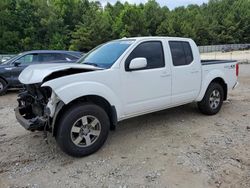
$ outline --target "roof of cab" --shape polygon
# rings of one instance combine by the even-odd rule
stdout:
[[[56,53],[69,53],[73,52],[73,53],[78,51],[74,51],[60,50],[30,50],[32,51],[27,51],[22,53],[53,53],[51,52]]]
[[[127,38],[125,37],[121,39],[118,40],[143,40],[150,39],[148,40],[159,39],[163,39],[178,40],[193,40],[189,38],[180,37],[176,37],[160,36],[144,36],[142,37],[131,37]]]
[[[73,51],[59,50],[31,50],[33,51],[28,51],[20,53],[20,54],[24,54],[37,53],[59,53],[70,54],[75,56],[79,56],[79,57],[84,53],[77,51]]]

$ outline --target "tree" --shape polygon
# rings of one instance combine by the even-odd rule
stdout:
[[[70,49],[87,51],[102,43],[116,38],[138,36],[161,35],[168,36],[191,37],[200,45],[235,43],[250,43],[250,0],[210,0],[200,6],[196,5],[190,5],[186,7],[178,7],[171,11],[166,7],[162,7],[154,0],[149,0],[144,4],[137,4],[122,3],[118,1],[113,5],[109,3],[103,8],[99,1],[80,0],[0,0],[0,53],[16,53],[28,50],[39,49]]]
[[[72,34],[72,37],[70,49],[73,50],[77,50],[88,51],[94,47],[104,42],[108,41],[112,39],[112,19],[108,13],[103,11],[98,8],[97,8],[95,4],[92,4],[88,13],[89,14],[86,14],[84,18],[85,18],[84,22],[78,25],[77,26],[75,30]]]
[[[149,0],[144,6],[144,11],[143,9],[144,16],[146,20],[146,25],[145,25],[148,32],[148,34],[153,36],[157,34],[156,33],[158,27],[163,21],[163,20],[167,19],[166,16],[168,15],[169,11],[168,9],[162,9],[159,5],[155,0]]]
[[[130,5],[127,3],[126,2],[123,10],[118,17],[115,22],[114,29],[116,36],[123,37],[128,37],[148,35],[147,28],[145,27],[146,23],[146,20],[143,14],[143,9],[140,8],[135,5]]]

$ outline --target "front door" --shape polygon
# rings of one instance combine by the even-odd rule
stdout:
[[[166,67],[162,41],[146,41],[148,42],[143,42],[138,45],[135,48],[127,58],[125,61],[125,73],[122,74],[122,80],[124,111],[124,116],[133,116],[144,113],[167,107],[171,101],[171,78],[170,69]],[[147,67],[137,70],[129,70],[129,65],[132,59],[141,57],[146,58],[147,62]]]

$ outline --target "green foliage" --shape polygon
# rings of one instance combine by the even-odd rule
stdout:
[[[0,53],[15,53],[28,50],[39,49],[67,49],[84,51],[88,51],[102,43],[116,38],[136,36],[153,36],[157,35],[168,36],[191,37],[200,45],[234,43],[250,43],[250,0],[211,0],[206,4],[200,6],[196,5],[190,5],[186,7],[179,7],[171,11],[166,7],[162,7],[154,0],[150,0],[146,3],[137,5],[133,4],[117,2],[113,5],[109,3],[103,8],[99,2],[85,0],[0,0]]]
[[[114,31],[117,37],[128,37],[139,36],[148,35],[146,27],[146,20],[143,14],[143,10],[142,8],[135,5],[133,5],[125,4],[125,6],[123,10],[122,10],[120,14],[115,21],[114,27]]]

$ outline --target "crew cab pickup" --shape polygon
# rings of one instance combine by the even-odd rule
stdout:
[[[133,117],[193,102],[197,102],[201,112],[208,115],[213,115],[220,111],[223,101],[227,99],[228,90],[236,88],[239,68],[236,61],[219,61],[215,60],[201,61],[198,49],[193,39],[183,38],[157,37],[140,37],[138,38],[125,38],[108,42],[97,47],[79,60],[77,64],[49,64],[31,65],[24,70],[19,77],[20,82],[24,85],[25,89],[19,94],[18,101],[19,105],[15,110],[17,120],[25,128],[32,131],[39,130],[50,131],[55,137],[58,144],[65,153],[78,157],[88,155],[98,150],[104,143],[107,138],[110,129],[114,129],[118,122]]]

